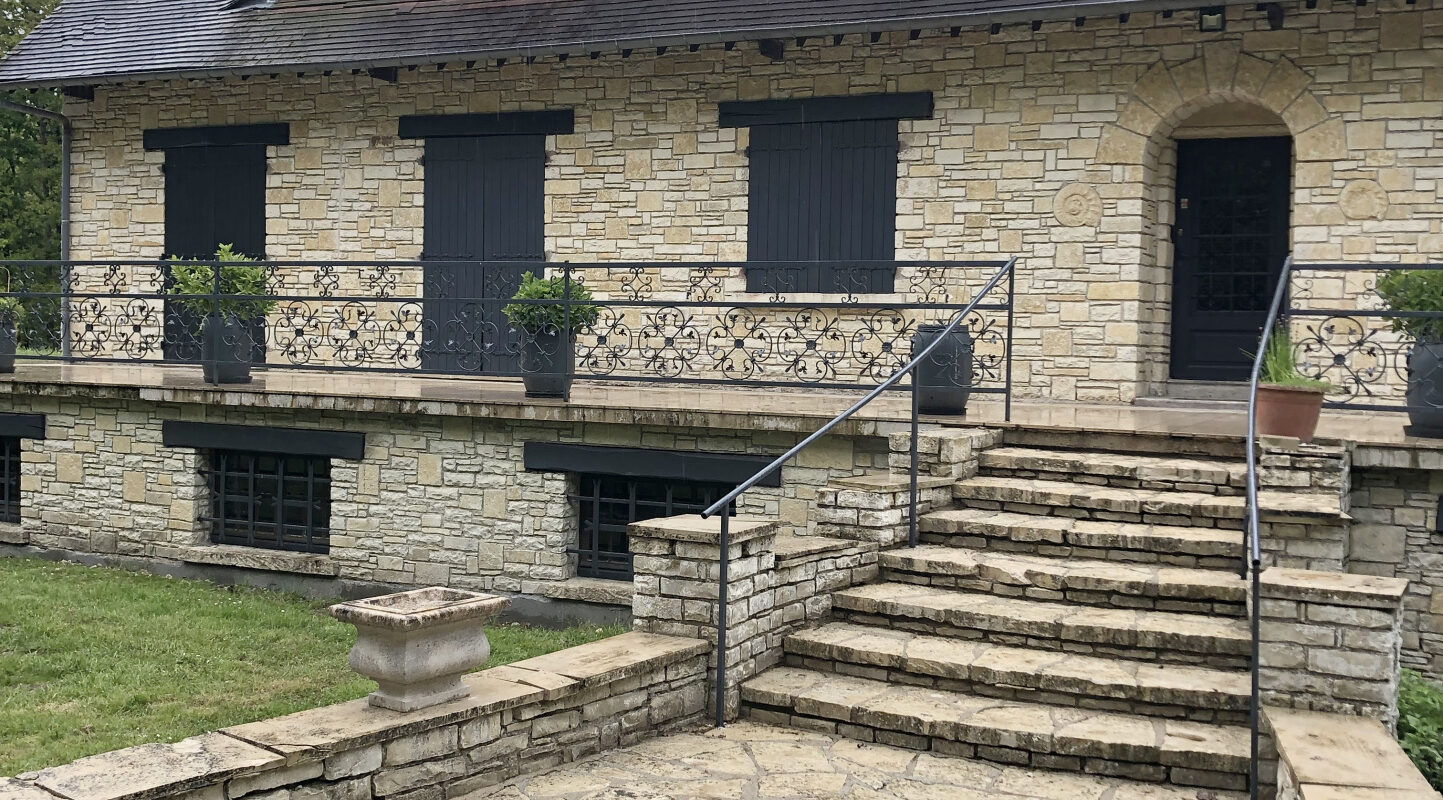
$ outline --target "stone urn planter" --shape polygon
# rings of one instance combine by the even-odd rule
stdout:
[[[470,691],[460,678],[487,659],[491,649],[482,624],[508,608],[508,598],[442,587],[433,587],[334,605],[328,610],[334,618],[357,627],[357,640],[349,655],[349,665],[358,673],[378,682],[379,688],[368,697],[370,705],[405,713],[466,697]]]

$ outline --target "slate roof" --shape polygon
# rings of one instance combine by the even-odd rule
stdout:
[[[566,52],[573,53],[834,33],[980,24],[1119,13],[1154,8],[1196,8],[1199,0],[67,0],[0,63],[0,87],[79,85],[171,77],[409,65]]]

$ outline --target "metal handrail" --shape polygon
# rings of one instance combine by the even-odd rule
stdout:
[[[1257,397],[1265,352],[1271,339],[1290,285],[1294,259],[1289,255],[1284,262],[1254,358],[1250,378],[1247,411],[1246,458],[1247,467],[1246,486],[1246,503],[1247,507],[1245,552],[1240,576],[1246,580],[1251,573],[1251,667],[1249,791],[1251,800],[1258,800],[1260,787],[1259,778],[1261,697],[1259,664],[1260,646],[1260,577],[1262,556],[1260,540],[1260,520],[1258,494],[1257,449]]]
[[[920,362],[931,355],[1005,278],[1011,279],[1018,257],[1012,257],[1001,267],[964,308],[956,313],[930,344],[914,355],[908,362],[857,402],[764,467],[702,512],[701,517],[705,519],[720,512],[719,556],[715,705],[715,721],[718,728],[725,724],[726,664],[726,627],[730,534],[728,509],[744,493],[773,473],[808,447],[825,436],[913,372]],[[911,435],[910,470],[909,546],[917,546],[918,469],[919,465],[918,442],[919,411],[915,376],[911,382]],[[1005,416],[1010,420],[1010,391]]]

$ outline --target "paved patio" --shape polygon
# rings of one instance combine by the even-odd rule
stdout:
[[[663,800],[691,798],[825,798],[932,800],[1242,800],[1239,794],[1168,787],[1069,773],[1039,771],[943,756],[742,721],[721,730],[671,735],[507,782],[466,796],[463,800],[581,800]]]

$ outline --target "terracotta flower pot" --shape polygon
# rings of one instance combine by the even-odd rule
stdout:
[[[1324,400],[1324,392],[1320,390],[1267,384],[1258,386],[1257,405],[1257,428],[1260,435],[1295,438],[1304,443],[1311,442],[1315,433]]]

